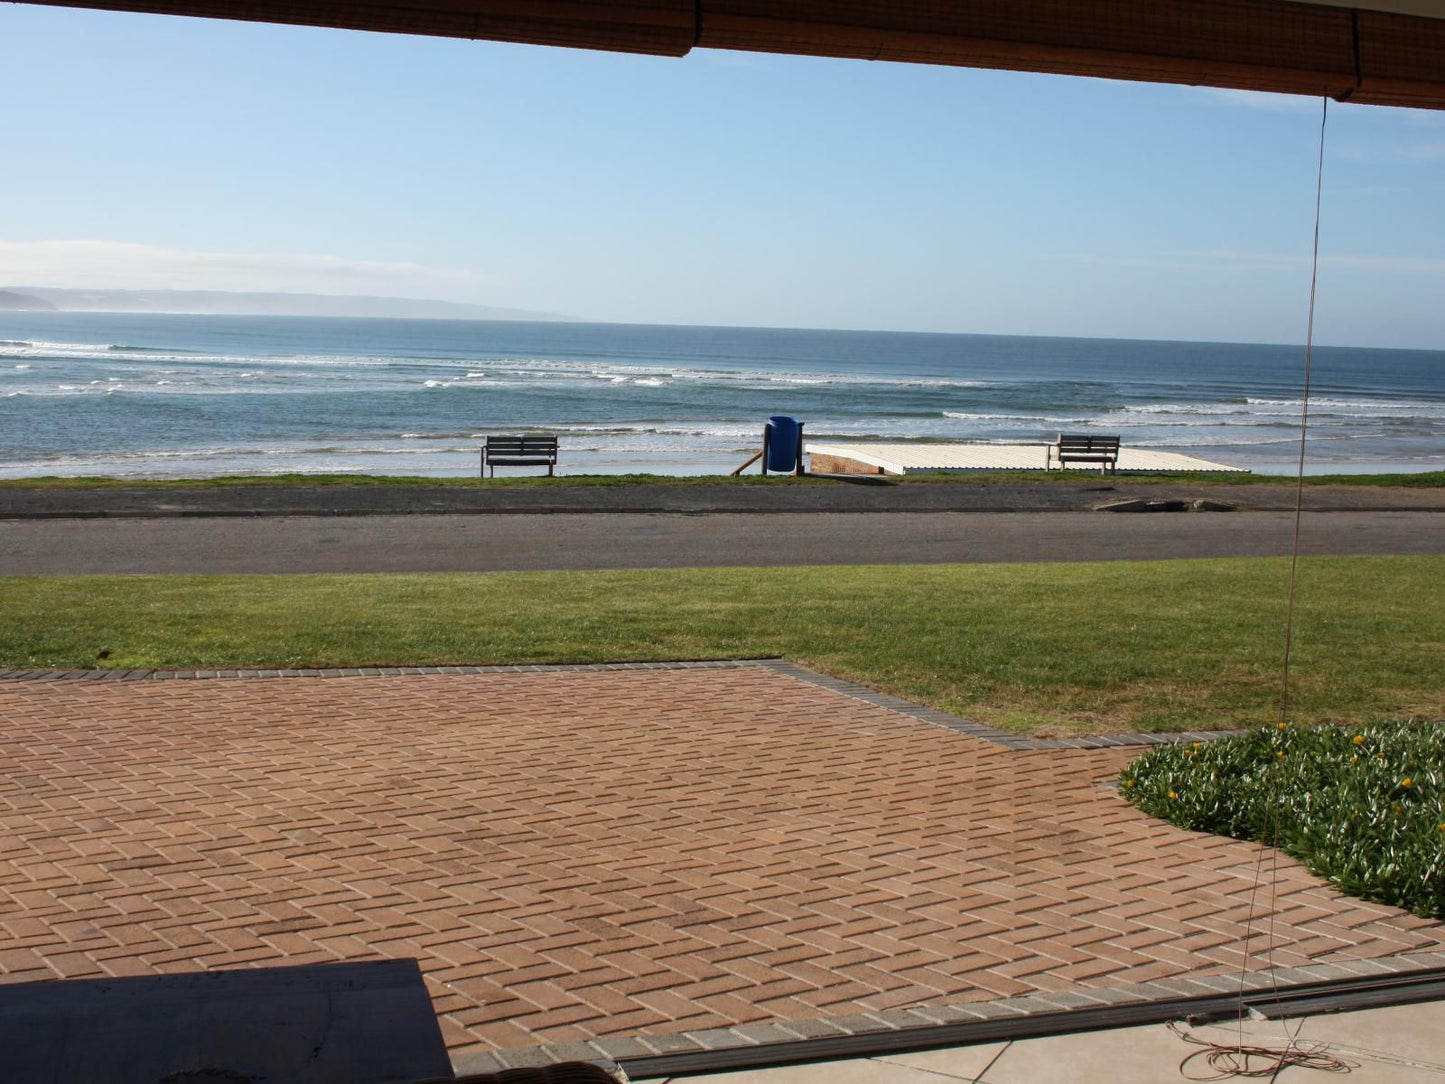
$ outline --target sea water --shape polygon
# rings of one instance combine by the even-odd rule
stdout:
[[[725,473],[759,449],[766,418],[785,413],[804,421],[806,440],[1043,443],[1063,431],[1120,434],[1125,446],[1176,451],[1263,472],[1293,472],[1299,451],[1304,349],[1294,346],[940,334],[518,322],[15,312],[0,314],[0,475],[204,476],[302,471],[440,475],[475,474],[481,435],[538,430],[560,435],[560,473]],[[1306,459],[1308,473],[1445,469],[1445,352],[1319,347],[1314,350]]]

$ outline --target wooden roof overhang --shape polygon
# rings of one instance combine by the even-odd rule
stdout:
[[[1345,6],[1344,0],[299,0],[39,0],[65,6],[297,24],[678,56],[696,47],[1005,69],[1313,95],[1373,104],[1445,109],[1445,5],[1428,0],[1361,0],[1360,6]]]

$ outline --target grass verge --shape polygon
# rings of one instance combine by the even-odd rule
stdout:
[[[91,667],[205,669],[659,660],[780,655],[846,679],[1023,733],[1060,734],[1245,727],[1270,721],[1277,698],[1288,564],[1280,558],[1187,561],[411,575],[20,577],[0,579],[0,667],[60,669]],[[1375,714],[1445,716],[1444,557],[1311,558],[1301,561],[1295,640],[1293,701],[1301,719],[1352,722]]]
[[[1417,720],[1369,723],[1350,727],[1267,727],[1236,738],[1150,750],[1120,773],[1121,793],[1146,812],[1185,828],[1274,844],[1349,895],[1402,907],[1422,916],[1445,919],[1445,723]]]
[[[605,488],[645,485],[694,486],[721,485],[767,485],[830,484],[827,479],[774,474],[764,477],[758,474],[734,477],[715,475],[682,476],[641,474],[547,476],[543,475],[516,475],[481,478],[474,476],[401,476],[354,474],[284,473],[280,474],[156,479],[120,478],[97,476],[43,476],[0,480],[0,489],[243,488],[288,487],[433,487],[466,488],[598,487]]]
[[[646,474],[541,476],[537,475],[502,476],[484,479],[471,476],[385,476],[358,474],[295,473],[258,476],[228,476],[182,479],[144,479],[91,476],[69,477],[52,476],[0,479],[0,488],[34,489],[217,488],[282,486],[319,487],[353,486],[372,487],[613,487],[637,485],[695,486],[800,485],[833,485],[838,483],[828,477],[748,474],[735,477],[716,475],[683,476]],[[967,482],[973,484],[1099,484],[1100,474],[1075,470],[1050,473],[1019,471],[917,474],[886,479],[892,484],[905,485]],[[1294,477],[1247,474],[1224,474],[1205,472],[1181,472],[1156,475],[1113,474],[1104,479],[1115,485],[1295,485]],[[1338,485],[1402,488],[1445,488],[1445,471],[1412,473],[1306,475],[1305,486]]]

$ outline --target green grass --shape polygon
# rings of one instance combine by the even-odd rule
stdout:
[[[645,484],[674,486],[799,485],[839,485],[830,478],[750,473],[736,477],[717,475],[680,476],[643,474],[542,476],[536,475],[511,475],[485,479],[475,477],[387,476],[356,474],[283,474],[260,476],[225,476],[208,478],[140,480],[94,476],[74,477],[46,476],[0,480],[0,488],[45,489],[206,488],[289,486],[331,487],[335,486],[558,487],[615,487]],[[905,485],[967,482],[978,484],[1049,484],[1174,485],[1294,485],[1294,477],[1246,474],[1191,473],[1105,476],[1079,471],[1045,473],[1037,472],[999,471],[961,474],[937,473],[888,478],[892,484]],[[1312,475],[1304,478],[1306,486],[1339,485],[1409,488],[1445,488],[1445,471],[1417,473]]]
[[[734,478],[725,476],[679,476],[643,474],[547,476],[543,475],[510,475],[484,479],[473,476],[397,476],[350,474],[291,473],[260,476],[228,476],[182,479],[144,479],[85,476],[74,477],[44,476],[0,480],[0,489],[246,488],[261,487],[400,487],[435,486],[469,488],[510,487],[618,487],[641,485],[699,486],[704,485],[763,485],[830,484],[826,479],[773,474],[766,477],[754,474]]]
[[[1280,558],[1193,561],[357,576],[231,576],[21,577],[0,579],[0,666],[14,668],[220,668],[655,660],[780,655],[837,676],[1021,732],[1048,734],[1242,727],[1270,721],[1277,700],[1288,564]],[[1301,562],[1294,660],[1294,703],[1301,719],[1348,722],[1374,715],[1445,715],[1445,557],[1309,558]]]
[[[1412,721],[1372,722],[1348,727],[1266,728],[1223,741],[1154,749],[1124,769],[1120,777],[1121,793],[1146,812],[1185,828],[1276,844],[1347,894],[1406,908],[1422,916],[1445,919],[1445,722]]]

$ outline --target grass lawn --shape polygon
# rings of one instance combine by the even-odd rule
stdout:
[[[483,478],[474,475],[452,476],[400,476],[357,474],[292,473],[286,474],[154,479],[117,478],[98,476],[43,476],[0,480],[0,489],[254,488],[259,487],[327,487],[350,486],[373,487],[531,488],[536,487],[621,487],[645,484],[687,487],[718,485],[833,485],[828,479],[772,474],[765,477],[758,473],[734,477],[719,475],[693,475],[683,476],[640,474],[547,476],[543,475],[505,475]]]
[[[1236,727],[1270,723],[1277,710],[1288,563],[1278,558],[1192,561],[417,575],[18,577],[0,579],[0,668],[219,668],[653,660],[780,655],[831,674],[1014,730],[1042,734]],[[1312,558],[1302,561],[1295,638],[1293,703],[1299,720],[1359,720],[1376,715],[1445,716],[1445,557]]]

